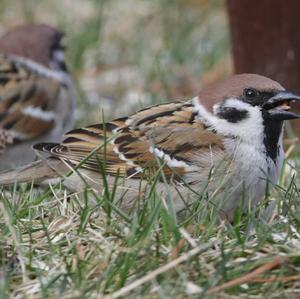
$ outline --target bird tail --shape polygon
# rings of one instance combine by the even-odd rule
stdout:
[[[11,185],[17,182],[29,182],[40,183],[45,180],[50,179],[57,177],[57,173],[49,166],[46,160],[38,160],[21,168],[17,170],[10,170],[0,173],[0,186],[4,186]]]

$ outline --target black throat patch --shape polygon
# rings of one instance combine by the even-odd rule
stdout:
[[[279,153],[279,140],[282,130],[283,125],[283,121],[274,120],[270,118],[268,112],[263,112],[264,136],[264,143],[266,150],[267,153],[274,162],[275,163],[277,162],[277,158]]]

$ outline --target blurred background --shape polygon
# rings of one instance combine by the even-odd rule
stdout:
[[[77,113],[77,126],[100,122],[105,115],[105,120],[122,116],[152,104],[196,95],[203,87],[232,73],[252,72],[268,76],[282,83],[286,88],[300,93],[300,42],[299,34],[300,22],[300,0],[262,0],[258,1],[248,0],[98,0],[0,0],[0,35],[17,25],[28,23],[46,23],[59,28],[66,33],[67,59],[69,69],[77,83],[80,100]],[[300,126],[296,120],[293,129],[300,138]]]
[[[151,104],[196,95],[204,86],[225,76],[232,72],[230,53],[229,31],[225,1],[219,0],[86,0],[49,0],[45,1],[27,0],[0,0],[1,25],[0,23],[0,35],[17,25],[25,23],[46,23],[59,28],[66,33],[67,60],[69,69],[77,83],[80,99],[76,125],[84,125],[101,121],[103,114],[108,121],[113,117],[119,117]]]

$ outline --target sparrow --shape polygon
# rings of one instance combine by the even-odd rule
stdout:
[[[204,193],[220,207],[221,216],[231,220],[237,207],[256,206],[265,193],[266,186],[271,183],[275,184],[279,176],[284,158],[282,140],[283,124],[285,120],[300,118],[290,110],[290,102],[300,100],[300,96],[286,90],[278,83],[266,77],[254,74],[239,74],[207,87],[197,96],[190,100],[159,104],[139,111],[131,116],[119,118],[107,123],[96,124],[67,132],[62,143],[40,143],[33,146],[42,159],[17,171],[10,171],[0,174],[0,185],[9,185],[17,181],[44,184],[60,180],[67,188],[78,193],[88,187],[98,192],[105,192],[105,185],[114,190],[116,196],[120,201],[120,206],[126,210],[131,209],[142,198],[146,199],[148,194],[154,190],[149,186],[155,180],[155,190],[161,197],[171,198],[177,211],[191,204]]]
[[[34,143],[45,141],[60,142],[64,133],[73,127],[74,113],[76,97],[72,81],[65,65],[63,39],[64,34],[58,30],[50,26],[42,24],[31,24],[17,27],[8,32],[0,38],[0,170],[6,169],[25,164],[34,160],[35,156],[31,148]]]

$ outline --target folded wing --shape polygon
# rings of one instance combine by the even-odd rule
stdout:
[[[195,156],[207,153],[207,149],[214,150],[223,150],[223,144],[216,134],[209,130],[197,119],[191,102],[179,102],[159,105],[144,109],[129,117],[117,119],[107,124],[97,124],[68,132],[62,144],[54,144],[48,143],[34,145],[36,150],[48,153],[54,157],[61,158],[75,165],[83,163],[79,166],[92,170],[98,171],[103,166],[107,174],[115,175],[119,174],[139,178],[156,172],[161,169],[167,179],[174,179],[194,170]]]
[[[60,88],[59,83],[49,78],[39,76],[30,70],[26,66],[16,62],[5,55],[0,55],[0,150],[5,148],[7,145],[36,138],[51,130],[55,124],[55,114],[53,110],[55,106],[58,93]]]

